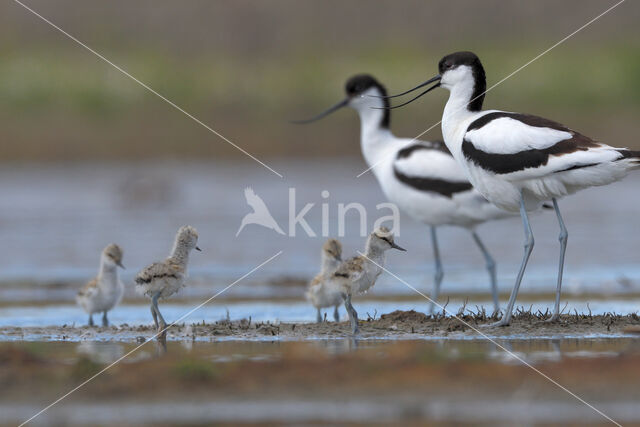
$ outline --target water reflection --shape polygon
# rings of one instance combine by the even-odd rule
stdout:
[[[76,352],[80,355],[87,357],[93,362],[101,364],[109,364],[114,362],[120,358],[125,354],[124,345],[120,343],[106,342],[82,341],[76,346]]]

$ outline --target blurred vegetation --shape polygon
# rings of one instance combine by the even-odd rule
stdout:
[[[268,6],[257,1],[176,3],[168,2],[106,3],[68,0],[55,7],[41,0],[29,5],[132,74],[242,147],[259,156],[358,155],[358,123],[354,112],[344,112],[307,127],[290,126],[287,120],[310,116],[343,98],[343,82],[354,73],[371,72],[393,91],[406,89],[434,75],[439,57],[454,50],[474,50],[483,60],[491,86],[608,7],[602,2],[500,2],[387,2],[309,2],[275,1]],[[175,158],[214,158],[243,155],[95,56],[16,5],[4,4],[0,9],[0,119],[3,161]],[[549,117],[612,145],[640,147],[636,137],[640,106],[640,31],[637,26],[639,4],[624,4],[487,94],[486,107],[528,112]],[[392,115],[392,127],[398,135],[413,137],[439,120],[447,93],[440,91]],[[422,138],[440,138],[439,126]],[[65,14],[64,5],[73,6],[73,13]]]
[[[191,381],[202,381],[204,382],[215,379],[218,375],[217,371],[214,367],[212,362],[192,358],[188,359],[179,360],[176,364],[173,370],[177,377],[182,380]]]
[[[85,380],[95,375],[103,369],[103,366],[97,363],[86,357],[81,357],[76,360],[71,369],[70,376],[74,381],[78,381]]]

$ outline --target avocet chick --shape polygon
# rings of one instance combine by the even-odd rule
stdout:
[[[357,313],[351,303],[351,298],[353,294],[363,293],[373,287],[379,275],[382,273],[385,262],[385,252],[390,249],[394,248],[403,251],[407,250],[395,244],[393,234],[385,227],[380,227],[370,234],[366,243],[364,254],[349,259],[342,263],[338,269],[333,275],[330,285],[338,288],[341,292],[350,321],[353,334],[359,333]]]
[[[338,268],[342,261],[341,257],[342,253],[342,244],[336,239],[329,239],[323,244],[321,255],[321,272],[311,281],[306,297],[317,310],[317,323],[322,322],[321,308],[334,306],[334,320],[338,323],[339,317],[338,306],[343,302],[343,298],[339,289],[329,286],[328,281]]]
[[[94,313],[103,313],[102,324],[104,327],[108,326],[107,312],[113,308],[121,301],[124,291],[124,285],[120,280],[118,274],[118,267],[124,268],[122,263],[123,251],[117,244],[110,244],[102,251],[99,271],[97,276],[86,284],[78,293],[76,297],[77,303],[89,314],[89,318],[88,322],[89,326],[94,326],[93,317]]]
[[[161,332],[166,328],[166,323],[158,308],[158,299],[171,296],[184,286],[187,276],[187,268],[190,251],[194,249],[201,251],[197,245],[198,235],[196,229],[190,226],[182,226],[177,233],[171,254],[164,261],[154,263],[146,267],[137,274],[135,278],[136,286],[137,291],[146,296],[151,297],[151,311],[156,328]]]

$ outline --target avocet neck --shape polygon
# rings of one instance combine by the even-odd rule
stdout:
[[[380,99],[369,97],[362,97],[352,104],[359,114],[361,125],[361,147],[365,160],[369,167],[374,165],[379,162],[384,151],[389,148],[389,144],[394,137],[389,128],[383,124],[389,120],[384,118],[390,113],[386,110],[376,108],[384,107],[383,103]],[[378,90],[373,93],[378,96]]]
[[[375,121],[366,118],[365,119],[361,113],[361,148],[366,162],[370,167],[378,163],[382,155],[385,148],[389,148],[389,144],[394,138],[389,129],[383,128],[378,125],[374,125]]]
[[[445,142],[452,153],[457,152],[460,147],[453,147],[449,145],[457,142],[461,143],[456,136],[461,130],[460,126],[479,112],[469,110],[469,103],[472,99],[474,91],[474,83],[472,79],[457,83],[450,90],[450,95],[443,112],[442,121],[442,130]]]
[[[175,262],[185,267],[185,269],[189,259],[189,253],[190,251],[188,247],[178,241],[176,241],[172,250],[169,258]]]
[[[321,273],[325,274],[336,270],[340,264],[340,260],[332,256],[326,255],[328,254],[323,254],[322,259]]]
[[[382,264],[377,261],[382,261],[384,264],[385,254],[385,250],[374,244],[372,234],[367,239],[365,246],[365,256],[370,259],[374,261],[378,264]]]
[[[110,281],[117,281],[118,276],[117,271],[117,267],[114,263],[107,260],[105,255],[102,255],[101,262],[98,275],[100,279],[104,279]]]

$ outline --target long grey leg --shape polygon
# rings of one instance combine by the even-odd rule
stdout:
[[[157,315],[152,301],[152,303],[150,309],[151,311],[156,329],[158,328],[158,324]]]
[[[350,321],[353,335],[359,334],[358,321],[357,312],[353,307],[351,303],[351,295],[347,294],[345,297],[345,303],[344,301],[345,308],[349,316]]]
[[[94,322],[93,319],[92,314],[89,314],[89,318],[88,323],[89,326],[94,326]]]
[[[158,318],[159,322],[158,329],[159,331],[165,328],[166,327],[166,323],[162,315],[159,310],[158,305],[158,299],[160,295],[160,291],[152,297],[152,305]]]
[[[497,283],[496,264],[493,258],[481,240],[479,236],[475,230],[473,230],[472,233],[473,238],[477,245],[479,247],[485,258],[487,271],[488,270],[491,282],[491,289],[494,306],[494,313],[499,313],[499,303],[497,287]]]
[[[338,306],[337,304],[334,308],[334,320],[335,322],[339,322],[339,315]]]
[[[560,228],[559,240],[560,242],[560,251],[556,295],[554,309],[552,316],[549,320],[551,322],[556,322],[559,318],[559,311],[563,270],[566,249],[568,238],[568,232],[563,221],[556,198],[552,198],[553,204],[557,217]]]
[[[522,261],[510,298],[505,312],[501,320],[489,326],[506,326],[510,324],[513,309],[522,279],[530,256],[534,246],[534,239],[528,216],[525,207],[524,197],[521,193],[520,208],[520,213],[522,218],[525,235],[524,253]]]
[[[317,323],[322,323],[322,319],[321,310],[320,308],[317,308]]]
[[[109,325],[108,319],[107,316],[107,311],[104,311],[103,313],[102,322],[102,326],[104,327],[108,327]]]
[[[434,255],[435,266],[434,287],[432,291],[431,297],[431,301],[428,313],[429,315],[433,314],[435,303],[439,296],[441,284],[444,275],[438,244],[436,230],[436,226],[431,226],[431,236]]]

